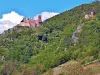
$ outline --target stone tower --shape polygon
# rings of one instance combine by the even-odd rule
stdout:
[[[94,16],[94,12],[90,12],[92,13],[90,14],[92,19]]]
[[[41,15],[38,15],[38,22],[41,23],[42,21]]]

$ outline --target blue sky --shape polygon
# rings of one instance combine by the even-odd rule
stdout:
[[[76,6],[84,3],[88,3],[94,1],[92,0],[1,0],[0,3],[0,19],[2,16],[2,14],[8,13],[12,11],[14,11],[20,14],[21,15],[23,15],[27,17],[31,17],[43,12],[47,11],[48,12],[58,12],[59,13],[72,8]]]
[[[95,0],[0,0],[0,34],[4,32],[4,30],[6,30],[10,28],[12,28],[18,24],[20,23],[20,22],[23,18],[24,17],[32,18],[36,18],[39,13],[40,15],[41,13],[43,22],[44,20],[54,16],[62,12],[70,9],[82,4],[87,3],[93,2]]]

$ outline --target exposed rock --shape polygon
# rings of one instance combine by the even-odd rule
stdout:
[[[72,39],[74,43],[77,43],[79,39],[78,34],[82,32],[82,28],[84,24],[79,24],[75,32],[73,32]]]

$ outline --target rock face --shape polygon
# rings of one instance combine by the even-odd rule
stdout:
[[[73,32],[72,39],[75,44],[79,41],[79,39],[78,34],[82,32],[82,28],[84,24],[79,24],[75,32]]]
[[[24,19],[20,22],[20,26],[25,26],[32,27],[30,26],[34,27],[37,27],[41,25],[42,23],[41,15],[39,15],[37,20],[32,19],[28,18],[22,18]]]
[[[80,23],[77,28],[75,32],[74,31],[72,37],[73,43],[76,43],[74,44],[75,46],[78,41],[79,43],[79,39],[78,34],[82,32],[82,28],[84,24],[85,23]],[[85,15],[85,19],[89,19],[94,17],[94,12],[91,12],[88,16],[88,14]]]

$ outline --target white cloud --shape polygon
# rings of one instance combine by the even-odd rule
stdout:
[[[1,20],[0,18],[0,21],[7,21],[8,20],[12,22],[13,23],[18,23],[16,24],[20,23],[21,19],[22,21],[23,16],[22,16],[17,13],[13,11],[11,13],[5,14],[3,16]]]
[[[0,20],[0,33],[1,33],[5,30],[10,29],[8,28],[13,28],[15,26],[20,23],[20,22],[23,18],[23,16],[21,16],[17,13],[13,11],[10,13],[4,14]]]
[[[59,14],[60,13],[52,12],[44,12],[40,14],[42,17],[42,19],[43,21],[54,16]],[[37,17],[39,14],[34,17],[36,20],[37,18]]]

